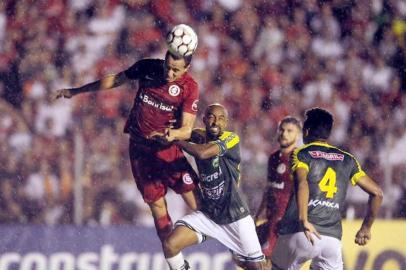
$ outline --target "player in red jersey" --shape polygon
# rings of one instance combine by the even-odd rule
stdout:
[[[262,246],[263,252],[267,258],[269,258],[276,243],[277,237],[277,223],[284,215],[293,187],[293,182],[291,178],[290,167],[290,156],[297,145],[301,132],[301,121],[291,116],[287,116],[279,123],[278,130],[278,141],[280,148],[271,154],[268,161],[268,175],[267,188],[263,195],[263,198],[255,218],[257,225],[265,219],[266,222],[257,226],[257,231],[260,242]]]
[[[197,207],[195,198],[193,194],[195,175],[179,147],[168,142],[175,140],[189,140],[196,117],[199,92],[197,84],[187,72],[193,56],[179,57],[167,51],[165,59],[144,59],[137,62],[126,70],[112,75],[108,75],[94,82],[75,88],[57,90],[53,98],[70,98],[80,93],[110,89],[138,79],[139,87],[134,100],[134,104],[125,126],[124,132],[130,135],[129,151],[133,175],[138,188],[142,194],[144,201],[150,206],[158,236],[162,242],[172,229],[172,222],[167,210],[165,196],[168,187],[180,194],[191,209],[195,210]],[[160,137],[156,139],[156,134],[165,134],[164,140]]]

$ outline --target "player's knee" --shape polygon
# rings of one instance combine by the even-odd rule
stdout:
[[[259,261],[255,262],[247,262],[245,265],[245,269],[248,270],[261,270],[270,269],[272,268],[267,268],[266,263],[265,265],[265,261]]]

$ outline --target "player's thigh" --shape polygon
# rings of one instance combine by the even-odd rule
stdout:
[[[177,253],[185,248],[199,243],[199,239],[198,236],[195,231],[194,231],[190,228],[186,226],[181,225],[177,225],[170,235],[168,237],[164,242],[164,248],[166,256],[173,256],[177,254]]]
[[[240,255],[258,254],[258,256],[262,255],[262,252],[259,253],[258,250],[261,250],[261,246],[259,242],[254,221],[250,215],[235,222],[230,225],[236,233],[236,240],[237,238],[243,254]]]
[[[273,269],[295,270],[299,270],[304,263],[309,260],[317,256],[319,252],[319,248],[317,245],[317,239],[314,247],[308,240],[303,232],[293,233],[295,234],[281,235],[279,236],[271,257]]]
[[[181,195],[186,204],[188,205],[190,209],[195,210],[199,209],[198,208],[198,203],[195,195],[193,191],[190,191],[186,192],[181,194]]]
[[[171,148],[165,150],[159,153],[160,159],[164,160],[167,164],[165,172],[165,179],[163,180],[167,185],[169,187],[177,193],[182,194],[194,190],[195,185],[198,181],[198,177],[187,160],[184,154],[180,148],[176,145],[172,145]]]
[[[150,151],[144,146],[139,146],[132,144],[130,147],[130,158],[132,174],[133,174],[136,185],[138,189],[142,195],[145,202],[149,204],[155,202],[164,197],[167,191],[166,185],[157,177],[157,173],[156,164],[154,161],[154,154]]]
[[[319,240],[320,246],[320,254],[312,260],[311,269],[314,270],[343,270],[342,249],[341,241],[336,238],[328,236],[322,236],[320,242]]]
[[[238,265],[244,265],[247,270],[249,265],[259,265],[266,260],[263,253],[256,233],[254,221],[251,216],[247,216],[237,221],[223,226],[222,231],[218,236],[218,240],[227,246],[230,250],[232,252],[233,258],[236,261]]]

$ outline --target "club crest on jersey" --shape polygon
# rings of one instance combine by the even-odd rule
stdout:
[[[177,85],[171,85],[168,90],[168,93],[172,96],[178,96],[180,92],[180,87]]]
[[[196,112],[198,111],[198,104],[199,100],[195,100],[192,105],[192,110]]]
[[[277,172],[280,174],[282,174],[286,172],[286,165],[282,163],[280,164],[279,164],[277,168]]]
[[[191,178],[190,174],[186,173],[187,174],[184,174],[182,178],[184,183],[189,185],[190,184],[194,183],[193,182],[192,178]]]

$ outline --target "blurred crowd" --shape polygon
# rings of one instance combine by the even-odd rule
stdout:
[[[70,224],[75,223],[107,225],[129,223],[148,226],[154,225],[131,176],[128,155],[128,137],[121,131],[135,96],[136,85],[124,86],[120,89],[76,96],[72,99],[50,101],[50,94],[57,89],[78,86],[95,80],[106,74],[123,70],[144,57],[163,58],[165,51],[165,34],[176,23],[190,24],[199,35],[199,46],[193,58],[191,72],[200,86],[200,111],[209,103],[220,102],[228,108],[231,116],[230,129],[240,134],[242,143],[242,189],[254,213],[266,181],[266,167],[268,155],[277,148],[276,133],[277,123],[286,115],[302,117],[304,110],[315,105],[331,110],[336,118],[331,142],[355,155],[367,173],[381,185],[385,192],[384,206],[380,214],[382,218],[406,217],[406,2],[394,0],[335,0],[327,1],[305,0],[249,0],[171,0],[2,0],[0,7],[0,223]],[[361,217],[367,199],[357,188],[351,188],[348,193],[347,218]],[[170,211],[180,215],[187,211],[174,194],[169,193]],[[200,115],[196,126],[201,125]]]

